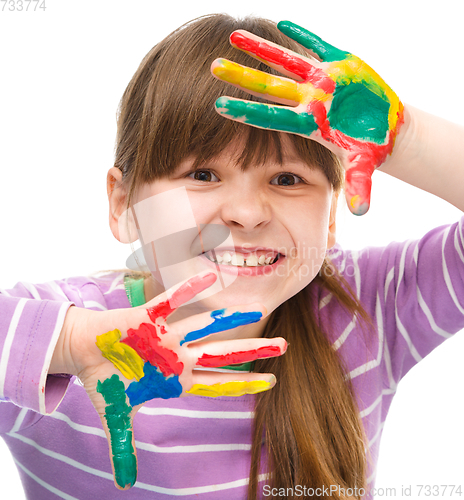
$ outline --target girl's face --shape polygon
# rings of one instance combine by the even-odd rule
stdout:
[[[262,166],[249,168],[244,172],[235,164],[234,157],[240,149],[237,143],[231,145],[218,156],[192,172],[193,158],[185,160],[170,177],[155,181],[139,189],[134,203],[177,188],[185,188],[195,220],[197,224],[224,225],[230,230],[233,246],[229,245],[230,239],[210,252],[192,261],[191,275],[209,269],[218,271],[225,277],[232,273],[235,278],[231,284],[213,295],[201,301],[201,306],[208,309],[218,309],[234,305],[257,303],[264,304],[269,313],[309,284],[320,270],[327,249],[335,243],[335,224],[336,198],[331,185],[323,172],[316,168],[309,168],[295,153],[290,141],[284,137],[284,160],[282,165],[273,160]],[[161,209],[168,218],[177,217],[174,204],[172,208]],[[147,300],[155,297],[155,289],[146,286]],[[163,213],[155,213],[152,218],[163,218]],[[224,262],[233,258],[231,263]]]

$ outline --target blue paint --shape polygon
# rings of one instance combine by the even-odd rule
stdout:
[[[202,329],[194,331],[188,333],[180,343],[181,346],[183,343],[201,339],[211,334],[235,328],[236,327],[257,322],[262,318],[262,312],[236,312],[228,316],[224,316],[225,309],[211,311],[211,316],[214,320],[211,324]]]
[[[182,394],[182,387],[177,376],[170,376],[166,378],[158,369],[147,361],[144,366],[144,376],[139,381],[132,382],[125,391],[129,399],[131,406],[138,405],[155,398],[168,399],[178,397]]]

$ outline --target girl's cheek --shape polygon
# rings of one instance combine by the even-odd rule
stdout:
[[[219,208],[217,200],[217,197],[210,193],[195,191],[187,191],[187,194],[194,217],[197,224],[205,224],[213,220],[218,216]]]

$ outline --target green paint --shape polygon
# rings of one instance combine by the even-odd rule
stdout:
[[[327,62],[339,61],[344,59],[350,54],[331,45],[307,30],[289,21],[280,21],[277,26],[281,32],[298,43],[314,52],[322,61]]]
[[[374,78],[367,65],[355,56],[350,53],[346,59],[349,68],[351,64],[351,72],[347,71],[347,74],[340,74],[336,79],[336,83],[340,85],[348,85],[354,83],[360,83],[362,84],[373,93],[377,95],[388,102],[389,100],[385,92],[387,85],[383,81],[383,86],[379,85],[379,81]]]
[[[373,93],[361,83],[352,83],[348,85],[343,85],[337,84],[334,94],[334,97],[328,115],[331,127],[355,139],[369,141],[378,144],[384,144],[389,130],[388,116],[390,107],[390,103],[379,96]]]
[[[103,397],[107,405],[105,411],[105,415],[111,439],[111,448],[115,473],[115,478],[118,485],[122,488],[128,486],[132,487],[135,483],[137,474],[137,466],[136,459],[132,442],[132,428],[130,414],[133,408],[126,403],[126,396],[124,384],[115,373],[111,378],[107,379],[103,382],[98,381],[97,386],[97,390]]]
[[[216,107],[219,113],[229,118],[237,120],[256,127],[274,130],[308,136],[318,128],[313,117],[310,113],[298,113],[287,107],[270,105],[262,103],[250,102],[242,101],[225,97],[221,97],[216,102]]]

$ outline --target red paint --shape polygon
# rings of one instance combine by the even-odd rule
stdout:
[[[290,72],[313,84],[315,88],[321,89],[327,93],[333,93],[335,89],[335,82],[320,69],[315,67],[298,55],[290,54],[279,48],[268,44],[268,43],[250,39],[243,34],[238,32],[233,32],[230,38],[232,44],[240,49],[256,56],[265,62],[269,62],[281,66]]]
[[[161,317],[161,318],[166,319],[175,309],[171,307],[169,299],[147,309],[147,312],[152,322],[155,323],[157,319]]]
[[[325,107],[324,103],[318,100],[313,100],[308,106],[308,112],[312,114],[323,138],[328,139],[330,134],[331,128],[330,124],[327,118],[327,111]]]
[[[209,367],[220,367],[235,364],[239,364],[244,363],[258,359],[279,356],[282,354],[280,347],[276,346],[267,346],[252,350],[235,352],[223,355],[214,355],[204,354],[198,359],[197,364],[198,366]]]
[[[320,101],[313,101],[308,106],[308,112],[313,115],[322,137],[326,140],[344,149],[348,152],[347,156],[349,163],[355,165],[346,171],[346,186],[350,191],[359,195],[363,202],[370,203],[370,197],[372,181],[371,177],[375,169],[384,162],[393,149],[394,142],[400,128],[404,121],[403,111],[400,109],[397,123],[395,129],[389,132],[388,139],[385,145],[380,145],[365,141],[355,139],[337,130],[332,129],[328,120],[325,105]]]
[[[159,317],[166,319],[176,308],[194,298],[196,295],[210,286],[216,281],[216,275],[213,273],[209,273],[201,277],[195,276],[182,285],[172,294],[171,298],[147,309],[147,313],[154,324]]]
[[[120,341],[134,349],[141,358],[160,369],[164,376],[175,375],[180,375],[183,370],[183,363],[178,361],[178,357],[175,352],[160,345],[160,339],[157,334],[157,326],[146,323],[142,323],[138,329],[128,329],[128,337]]]

